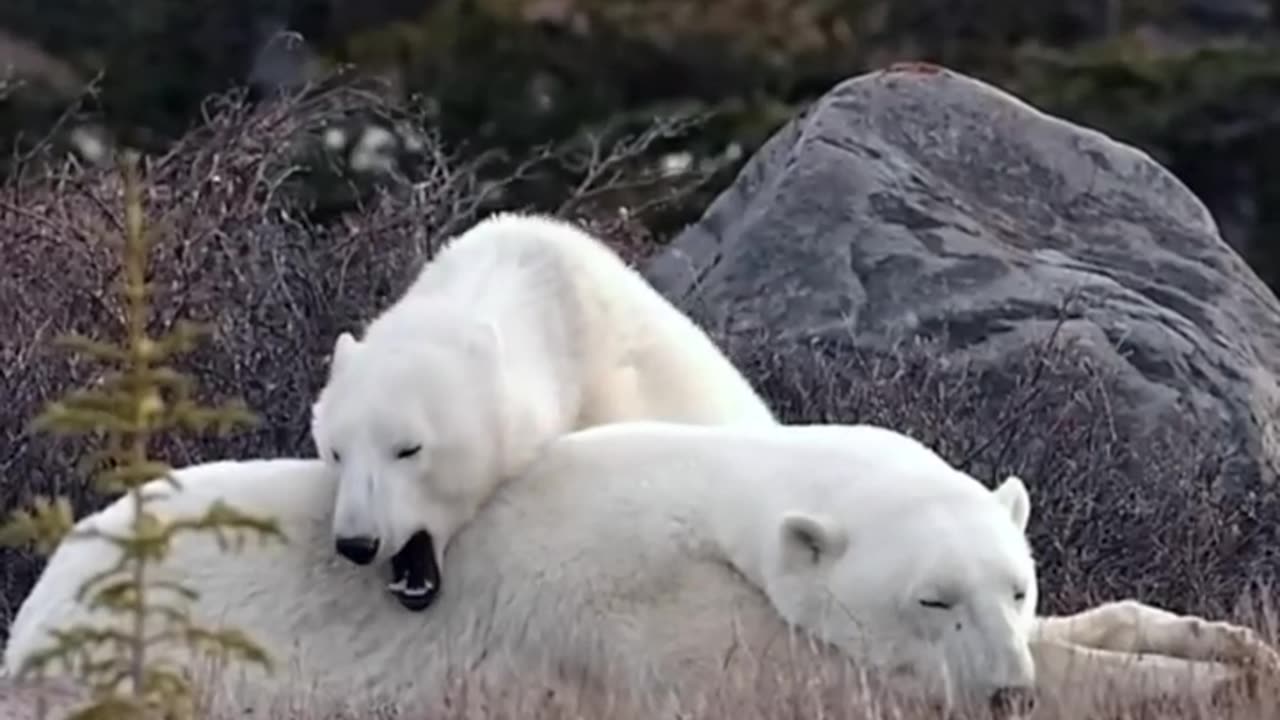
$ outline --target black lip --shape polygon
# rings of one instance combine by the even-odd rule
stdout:
[[[441,575],[437,564],[433,538],[427,531],[417,531],[391,559],[392,573],[393,577],[389,590],[406,609],[415,612],[423,611],[432,605],[441,590]]]

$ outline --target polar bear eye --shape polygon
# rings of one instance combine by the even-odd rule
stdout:
[[[1019,590],[1020,591],[1015,591],[1014,596],[1015,601],[1020,602],[1024,601],[1026,597],[1026,592]]]
[[[920,599],[919,603],[921,606],[932,609],[937,609],[946,610],[952,608],[952,603],[936,600]]]
[[[396,454],[396,459],[407,459],[417,455],[420,451],[422,446],[420,444],[409,447],[404,447],[398,450]]]
[[[341,456],[339,452],[335,450],[331,450],[331,455],[335,463],[341,463]]]

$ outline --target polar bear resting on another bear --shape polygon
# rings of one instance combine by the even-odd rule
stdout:
[[[1023,533],[1030,509],[1026,490],[1016,477],[989,491],[922,445],[898,433],[869,426],[711,427],[656,423],[625,423],[575,432],[553,441],[525,475],[501,486],[490,502],[456,537],[444,562],[451,579],[427,616],[406,614],[366,571],[334,556],[328,540],[336,478],[321,462],[309,460],[218,461],[177,471],[181,492],[157,483],[157,512],[199,514],[216,500],[277,517],[291,542],[237,556],[223,554],[209,537],[183,536],[155,579],[180,578],[201,593],[193,611],[201,621],[241,628],[266,646],[284,673],[273,678],[251,671],[231,697],[253,706],[297,692],[331,700],[390,695],[409,705],[441,699],[448,674],[550,667],[621,694],[634,689],[639,700],[696,697],[714,687],[728,657],[765,657],[789,625],[857,665],[909,684],[942,705],[1004,705],[1064,678],[1036,670],[1043,650],[1053,655],[1049,673],[1063,672],[1061,645],[1040,646],[1035,567]],[[14,621],[4,663],[15,671],[47,642],[49,628],[85,618],[74,598],[79,583],[113,559],[112,545],[76,538],[59,547]],[[1266,649],[1242,628],[1190,618],[1172,618],[1164,635],[1191,657],[1243,662]],[[131,504],[122,499],[79,523],[108,532],[127,532]],[[1200,682],[1230,680],[1233,668],[1216,664]],[[1165,685],[1194,678],[1163,677]]]
[[[367,325],[361,340],[346,332],[335,342],[328,379],[313,408],[313,439],[320,457],[335,468],[339,477],[332,531],[337,551],[358,565],[389,559],[405,548],[411,539],[432,552],[401,554],[419,558],[414,564],[393,562],[393,592],[409,609],[424,610],[442,586],[440,568],[449,541],[501,481],[521,473],[546,442],[571,430],[617,421],[652,420],[699,424],[775,424],[771,410],[716,345],[603,243],[572,225],[550,217],[498,214],[481,221],[438,251],[403,296]]]

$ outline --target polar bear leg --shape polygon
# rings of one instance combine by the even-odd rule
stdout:
[[[1151,698],[1208,698],[1240,679],[1240,669],[1223,663],[1194,661],[1157,654],[1141,654],[1088,647],[1065,642],[1039,639],[1032,641],[1031,648],[1036,667],[1038,700],[1050,703],[1061,703],[1075,712],[1085,712],[1084,705],[1094,701],[1104,705],[1117,701],[1139,703]]]
[[[1074,615],[1038,618],[1031,646],[1037,669],[1037,687],[1050,698],[1065,693],[1077,697],[1104,689],[1117,691],[1130,701],[1153,697],[1198,698],[1227,703],[1261,697],[1280,688],[1280,655],[1250,628],[1194,616],[1181,616],[1131,599],[1107,603]]]
[[[1085,611],[1067,616],[1037,618],[1036,636],[1039,640],[1084,646],[1088,648],[1125,653],[1157,654],[1188,660],[1280,669],[1280,655],[1252,629],[1227,622],[1207,620],[1193,615],[1180,615],[1130,599],[1103,604]]]

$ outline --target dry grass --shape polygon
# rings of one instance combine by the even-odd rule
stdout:
[[[428,703],[356,698],[336,702],[302,689],[274,704],[249,711],[208,710],[202,716],[212,720],[510,720],[535,717],[544,720],[640,720],[644,718],[734,718],[738,720],[777,720],[781,718],[824,718],[830,720],[944,720],[942,713],[903,692],[891,690],[847,664],[823,662],[803,651],[784,658],[773,657],[767,662],[733,662],[727,671],[678,703],[655,708],[609,692],[576,684],[532,668],[480,677],[458,673],[443,696]],[[1041,697],[1032,717],[1036,720],[1271,720],[1280,714],[1280,698],[1232,695],[1217,698],[1171,697],[1135,701],[1132,693],[1088,686]],[[19,689],[17,697],[0,697],[0,720],[32,717],[29,712],[36,696],[53,697],[56,710],[74,707],[76,694],[66,689],[50,692],[50,686],[29,685]],[[996,720],[987,712],[974,712],[945,720]]]
[[[1141,429],[1121,420],[1114,385],[1069,345],[1051,333],[1044,344],[989,368],[948,364],[935,346],[907,343],[881,351],[858,350],[841,343],[780,345],[767,338],[736,338],[725,346],[787,421],[872,421],[910,432],[989,484],[1008,473],[1021,473],[1033,492],[1032,541],[1040,560],[1045,612],[1067,612],[1128,595],[1175,610],[1235,619],[1278,637],[1257,606],[1275,572],[1280,497],[1257,490],[1233,438],[1169,416]],[[230,456],[310,455],[307,419],[333,339],[391,302],[440,239],[500,203],[500,191],[476,164],[461,164],[432,144],[416,157],[411,175],[364,197],[362,209],[315,225],[290,205],[299,195],[298,142],[352,112],[399,117],[367,92],[340,89],[266,108],[252,109],[233,95],[211,105],[205,124],[150,167],[148,211],[159,233],[153,262],[159,327],[179,316],[210,322],[217,333],[183,368],[197,373],[210,397],[242,396],[264,421],[258,429],[223,439],[171,440],[155,449],[176,466]],[[39,177],[0,188],[0,398],[0,509],[25,504],[33,493],[68,494],[81,514],[102,504],[69,468],[84,453],[83,443],[30,433],[25,425],[49,399],[91,379],[92,370],[52,347],[50,340],[66,331],[97,332],[118,327],[121,316],[113,295],[120,186],[109,172],[62,163]],[[824,683],[807,671],[772,666],[728,674],[685,716],[782,717],[887,717],[846,678]],[[445,705],[425,717],[627,717],[621,710],[600,714],[602,698],[523,675],[497,682],[502,692],[463,680]],[[641,226],[601,210],[610,194],[588,185],[550,208],[589,215],[588,223],[633,259],[652,249],[654,241]],[[1120,697],[1109,715],[1073,706],[1046,710],[1042,717],[1273,718],[1276,708],[1128,707]],[[5,627],[42,566],[36,557],[0,549],[0,627]],[[313,707],[280,716],[319,718],[327,714]],[[626,184],[608,169],[596,172],[597,182]],[[528,171],[556,157],[549,151],[520,167]],[[608,163],[612,154],[589,152],[578,160]],[[358,717],[395,717],[395,713],[362,708]]]

